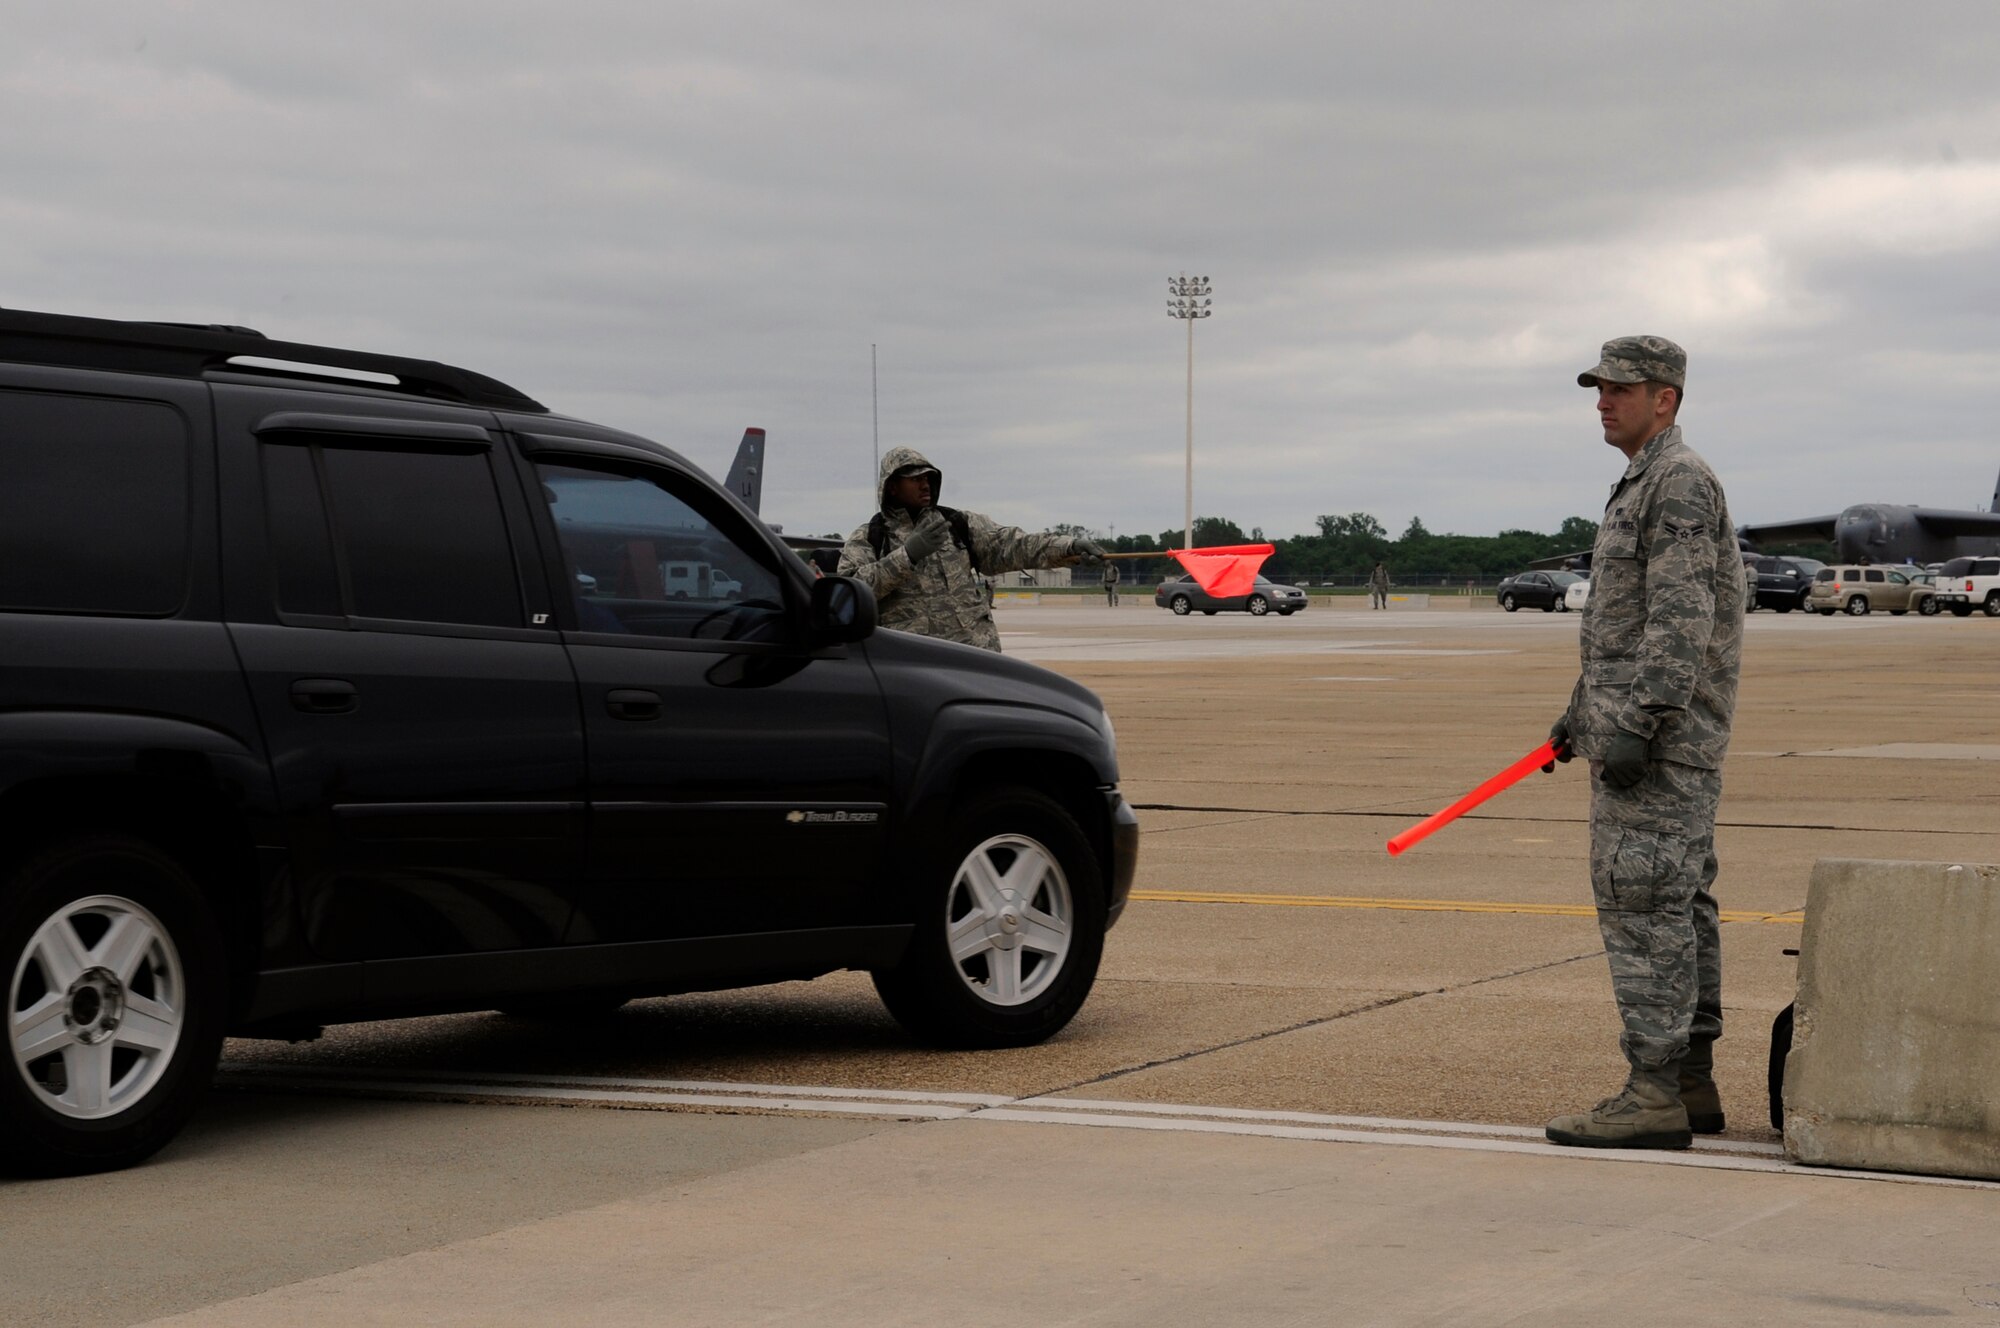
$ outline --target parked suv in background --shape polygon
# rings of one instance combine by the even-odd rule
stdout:
[[[1880,608],[1897,617],[1913,609],[1926,617],[1938,613],[1939,603],[1933,587],[1913,579],[1914,568],[1864,565],[1837,565],[1822,567],[1814,576],[1807,605],[1825,616],[1840,612],[1859,617]]]
[[[1960,617],[1968,616],[1976,608],[1981,608],[1990,617],[2000,617],[2000,557],[1962,557],[1949,560],[1938,568],[1935,579],[1936,592],[1938,603]]]
[[[323,1023],[457,1010],[610,1010],[628,998],[867,970],[896,1018],[925,1040],[1006,1047],[1048,1038],[1082,1005],[1133,878],[1137,822],[1120,794],[1111,724],[1090,691],[1053,673],[983,651],[874,628],[873,596],[851,578],[818,579],[737,501],[674,453],[643,439],[556,415],[506,384],[437,363],[269,341],[252,332],[0,312],[0,991],[0,1172],[52,1174],[112,1168],[141,1160],[180,1129],[213,1075],[223,1035],[312,1037]],[[663,568],[710,568],[710,596],[675,597]]]
[[[1807,603],[1815,575],[1826,565],[1812,559],[1759,556],[1753,562],[1756,578],[1755,593],[1751,608],[1769,608],[1781,613],[1809,607]]]

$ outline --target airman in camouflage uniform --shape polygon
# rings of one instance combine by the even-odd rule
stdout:
[[[880,626],[998,651],[1002,649],[986,594],[975,579],[975,571],[990,577],[1002,572],[1070,565],[1086,557],[1101,557],[1104,550],[1088,539],[1049,533],[1035,534],[1000,525],[982,514],[938,508],[941,472],[916,450],[898,446],[881,457],[879,515],[853,532],[842,550],[838,572],[864,581],[877,597]]]
[[[1550,735],[1591,765],[1590,873],[1622,1026],[1621,1046],[1631,1070],[1625,1089],[1588,1112],[1551,1120],[1546,1135],[1557,1143],[1607,1147],[1686,1148],[1693,1132],[1719,1132],[1725,1123],[1712,1078],[1712,1045],[1721,1032],[1719,931],[1715,898],[1714,824],[1737,689],[1746,582],[1722,487],[1706,463],[1687,446],[1675,421],[1685,382],[1686,352],[1663,337],[1626,337],[1604,344],[1600,364],[1578,376],[1580,385],[1597,388],[1605,440],[1627,454],[1628,466],[1612,492],[1591,556],[1592,589],[1581,624],[1581,672],[1567,711]]]

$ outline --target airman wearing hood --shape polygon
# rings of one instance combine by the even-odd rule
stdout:
[[[999,636],[975,572],[991,577],[1003,572],[1070,565],[1086,557],[1101,557],[1104,550],[1088,539],[1050,533],[1031,533],[998,524],[982,514],[940,507],[941,471],[915,449],[897,446],[882,456],[879,480],[880,512],[850,535],[840,558],[839,573],[863,580],[876,594],[880,626],[1000,651]]]

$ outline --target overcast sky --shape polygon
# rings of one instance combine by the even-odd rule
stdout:
[[[1182,524],[1186,326],[1166,316],[1168,277],[1211,277],[1215,315],[1195,328],[1195,507],[1277,536],[1310,531],[1317,514],[1370,511],[1396,534],[1416,515],[1435,531],[1553,530],[1566,515],[1596,516],[1619,467],[1575,378],[1610,335],[1658,332],[1691,352],[1684,430],[1723,478],[1737,522],[1808,517],[1867,500],[1986,506],[2000,464],[2000,5],[1981,3],[1328,3],[725,3],[15,1],[0,48],[0,305],[99,316],[247,323],[275,337],[445,360],[500,377],[561,412],[650,435],[719,474],[746,424],[770,431],[764,516],[802,534],[852,529],[872,507],[871,343],[879,349],[879,442],[923,448],[945,471],[944,499],[1032,529],[1063,521],[1130,534]]]

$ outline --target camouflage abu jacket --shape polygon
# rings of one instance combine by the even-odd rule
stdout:
[[[1722,488],[1707,463],[1684,443],[1679,426],[1671,426],[1641,447],[1614,488],[1592,551],[1591,588],[1580,625],[1582,670],[1569,706],[1573,750],[1582,757],[1601,756],[1610,734],[1621,729],[1649,738],[1651,758],[1703,768],[1720,768],[1727,748],[1737,693],[1745,597],[1743,566]]]
[[[1070,536],[1032,533],[1000,525],[982,514],[964,511],[971,548],[961,548],[955,540],[915,566],[902,549],[915,524],[905,508],[889,506],[884,490],[896,471],[913,465],[931,469],[933,502],[940,503],[941,473],[916,449],[897,447],[883,454],[878,479],[878,496],[886,528],[885,552],[878,556],[870,540],[870,522],[856,529],[843,547],[838,572],[866,582],[877,596],[880,626],[1000,651],[1000,641],[985,594],[973,575],[975,570],[986,575],[1058,565],[1074,557]]]

